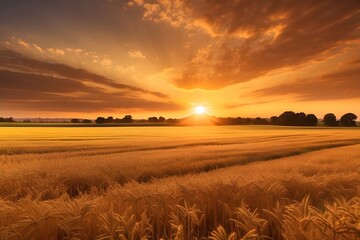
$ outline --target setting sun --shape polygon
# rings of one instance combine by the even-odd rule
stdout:
[[[201,114],[205,113],[206,110],[205,107],[200,105],[201,106],[197,106],[195,109],[196,114]]]

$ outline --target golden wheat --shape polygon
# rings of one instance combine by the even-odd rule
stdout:
[[[147,129],[143,130],[136,128],[129,134],[112,132],[107,129],[101,134],[82,130],[76,133],[66,130],[60,135],[57,129],[53,135],[43,129],[32,132],[21,133],[18,128],[7,130],[0,140],[0,239],[180,239],[333,239],[360,239],[360,144],[360,131],[344,129],[262,128],[245,128],[238,130],[234,127],[193,128],[181,128],[183,133],[174,133],[168,129],[154,133]],[[174,142],[175,135],[179,139]]]

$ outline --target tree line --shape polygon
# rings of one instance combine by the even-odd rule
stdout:
[[[291,111],[287,111],[279,116],[274,116],[270,118],[270,122],[275,125],[292,126],[314,126],[318,125],[318,118],[313,114],[306,114],[302,112],[298,113],[295,113]],[[345,113],[338,121],[336,115],[332,113],[328,113],[324,115],[322,122],[325,126],[329,126],[356,127],[356,122],[357,116],[353,113]]]
[[[306,114],[303,112],[296,113],[292,111],[287,111],[278,116],[272,116],[270,119],[271,124],[275,125],[290,126],[316,126],[318,123],[318,118],[313,114]]]
[[[0,122],[15,122],[13,118],[12,117],[6,118],[0,117]]]
[[[102,117],[98,117],[95,121],[95,123],[99,124],[108,123],[132,123],[133,121],[133,119],[131,115],[125,115],[124,117],[120,119],[121,118],[114,118],[111,116],[110,116],[106,118]]]
[[[274,125],[293,126],[314,126],[318,125],[318,118],[313,114],[306,114],[302,112],[298,113],[291,111],[287,111],[278,116],[274,116],[270,118],[270,122]],[[338,121],[336,115],[332,113],[328,113],[324,115],[322,122],[326,126],[335,126],[352,127],[356,127],[356,122],[357,116],[353,113],[345,113]]]
[[[71,119],[70,122],[73,123],[88,123],[86,124],[91,123],[92,123],[92,120],[86,119],[81,120],[81,122],[79,119],[75,118],[73,119]]]
[[[319,124],[319,120],[315,114],[308,114],[301,112],[286,111],[278,116],[273,116],[269,119],[257,117],[255,118],[230,117],[226,118],[218,117],[210,117],[216,120],[215,123],[217,125],[270,125],[293,126],[315,126]],[[326,126],[342,126],[347,127],[356,126],[356,122],[357,116],[352,113],[345,113],[338,121],[334,113],[327,113],[323,118],[323,124]],[[182,119],[177,119],[171,118],[167,119],[161,116],[157,117],[152,116],[147,119],[140,120],[136,120],[136,122],[141,123],[166,123],[175,125],[181,123]],[[107,123],[131,123],[134,121],[131,115],[127,115],[122,119],[110,117],[106,118],[102,117],[98,117],[94,122],[98,124]]]
[[[215,120],[214,125],[270,125],[293,126],[317,126],[319,121],[315,114],[308,114],[301,112],[296,113],[292,111],[286,111],[278,116],[273,116],[269,119],[257,117],[256,118],[228,117],[228,118],[205,116]],[[138,120],[134,120],[131,115],[126,115],[122,118],[115,118],[111,116],[107,117],[98,117],[95,121],[96,124],[123,123],[127,123],[127,124],[135,122],[140,123],[166,123],[172,125],[182,124],[181,123],[183,119],[170,118],[168,119],[162,116],[158,117],[152,116],[147,119]],[[328,113],[323,116],[323,125],[333,127],[339,126],[346,127],[355,127],[357,116],[353,113],[346,113],[339,119],[337,119],[336,115],[332,113]],[[76,118],[70,120],[71,123],[82,123],[89,124],[94,122],[89,119],[85,119],[81,120]],[[12,117],[6,118],[0,117],[0,122],[17,122]],[[25,120],[22,122],[30,123],[30,120]]]
[[[340,119],[341,120],[337,120],[337,117],[332,113],[327,113],[323,118],[324,125],[329,126],[339,126],[352,127],[356,126],[356,121],[357,117],[355,114],[351,113],[347,113],[343,115]]]
[[[102,117],[97,117],[97,120],[96,118],[95,123],[99,124],[108,123],[131,123],[135,121],[131,115],[126,115],[122,118],[115,118],[111,117],[111,116],[106,118]],[[158,117],[152,116],[153,117],[149,117],[146,121],[145,119],[140,120],[136,120],[136,122],[142,123],[146,122],[153,123],[161,123],[170,122],[173,120],[171,119],[166,120],[163,116]]]

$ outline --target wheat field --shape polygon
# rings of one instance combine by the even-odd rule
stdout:
[[[95,128],[79,127],[0,127],[0,239],[144,239],[213,239],[217,240],[240,239],[360,239],[360,128],[318,128],[263,126],[154,127],[101,127]]]

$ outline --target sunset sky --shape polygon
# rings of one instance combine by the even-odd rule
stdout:
[[[332,112],[339,116],[347,112],[353,112],[360,117],[360,0],[153,0],[37,0],[1,0],[0,5],[0,117],[66,117],[95,118],[100,115],[119,117],[129,113],[136,118],[146,118],[151,115],[168,117],[182,117],[192,114],[197,105],[205,106],[207,114],[218,116],[269,117],[290,110],[314,113],[321,118],[325,113]]]

